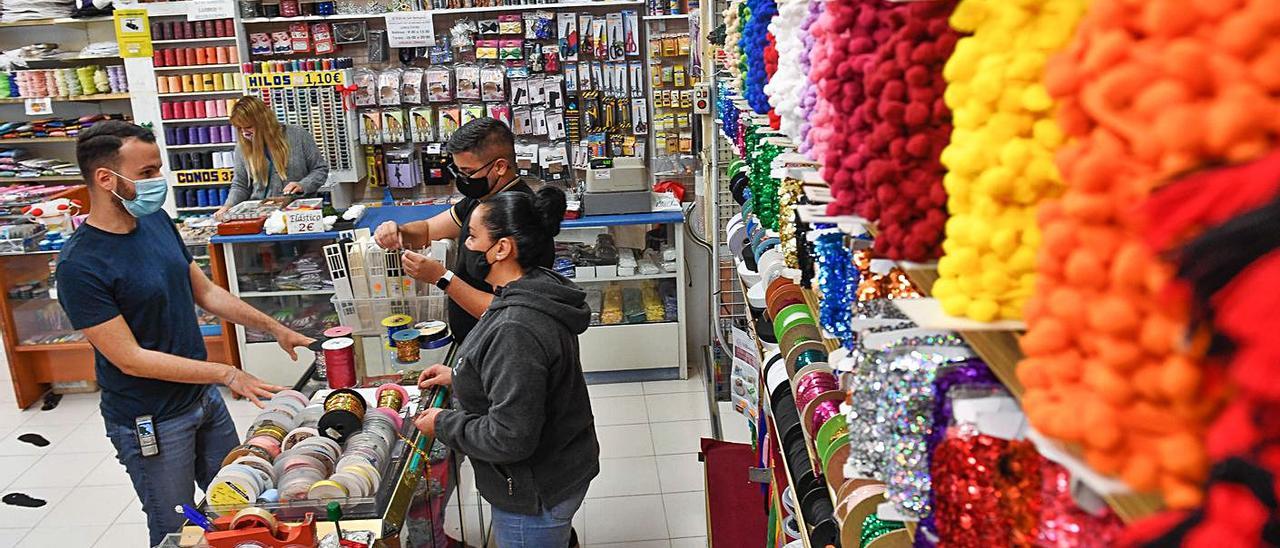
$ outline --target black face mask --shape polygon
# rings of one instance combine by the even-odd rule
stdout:
[[[451,164],[451,168],[455,176],[455,185],[459,192],[465,196],[465,197],[478,200],[489,194],[490,190],[490,183],[488,179],[488,171],[485,171],[485,176],[479,177],[473,175],[469,176],[461,172],[456,165]],[[491,165],[498,160],[495,159],[481,167],[479,171],[485,170],[485,168]],[[490,166],[489,171],[493,170]]]
[[[487,253],[495,247],[498,243],[496,240],[491,246],[479,254],[479,255],[476,259],[476,266],[475,271],[481,280],[486,279],[491,270],[492,266],[487,257]]]

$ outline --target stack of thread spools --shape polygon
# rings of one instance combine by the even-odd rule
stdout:
[[[37,98],[49,97],[53,98],[81,96],[112,93],[127,93],[129,89],[123,65],[103,66],[85,66],[73,68],[26,70],[20,70],[7,73],[8,97]]]

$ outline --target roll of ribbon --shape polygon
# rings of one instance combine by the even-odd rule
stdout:
[[[821,341],[819,331],[815,325],[801,324],[790,329],[785,333],[779,343],[780,348],[785,352],[790,351],[790,349],[801,343],[809,341]]]
[[[805,341],[795,345],[787,352],[785,361],[787,369],[790,375],[794,376],[796,372],[813,363],[825,361],[826,353],[826,348],[821,342],[815,341]]]
[[[325,360],[328,385],[332,388],[340,389],[355,386],[356,382],[354,340],[346,337],[340,337],[327,340],[322,345]]]
[[[401,386],[395,384],[387,383],[378,388],[377,397],[378,403],[377,407],[390,409],[399,412],[409,400],[409,396],[407,390]]]
[[[838,413],[822,423],[814,437],[815,448],[820,456],[824,454],[835,439],[842,434],[847,434],[848,430],[847,417],[842,413]]]
[[[800,323],[807,323],[813,325],[817,325],[806,305],[800,304],[794,304],[781,309],[773,319],[774,323],[775,336],[779,341],[786,327]]]
[[[323,334],[325,338],[333,338],[350,337],[353,333],[353,328],[346,326],[335,326],[324,331]]]
[[[403,364],[411,364],[420,361],[420,348],[419,339],[420,333],[414,329],[403,329],[395,332],[391,337],[396,349],[397,361]]]
[[[318,430],[321,435],[341,444],[350,436],[361,430],[367,405],[364,399],[358,392],[348,389],[339,389],[329,394],[325,399],[324,407],[326,411],[319,421]]]

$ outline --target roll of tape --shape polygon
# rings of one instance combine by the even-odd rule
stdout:
[[[256,507],[249,507],[241,510],[234,515],[231,522],[231,529],[235,530],[256,527],[263,527],[269,530],[273,536],[278,533],[278,523],[275,517],[271,513],[264,509]]]

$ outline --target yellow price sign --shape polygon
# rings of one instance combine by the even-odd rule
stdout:
[[[234,175],[234,169],[218,169],[188,170],[175,172],[177,186],[178,185],[207,184],[212,183],[230,183]]]
[[[317,71],[249,74],[245,76],[247,87],[251,89],[300,87],[317,87],[345,85],[345,71],[339,70]]]
[[[152,46],[147,9],[116,9],[113,14],[114,27],[121,58],[152,58]]]

